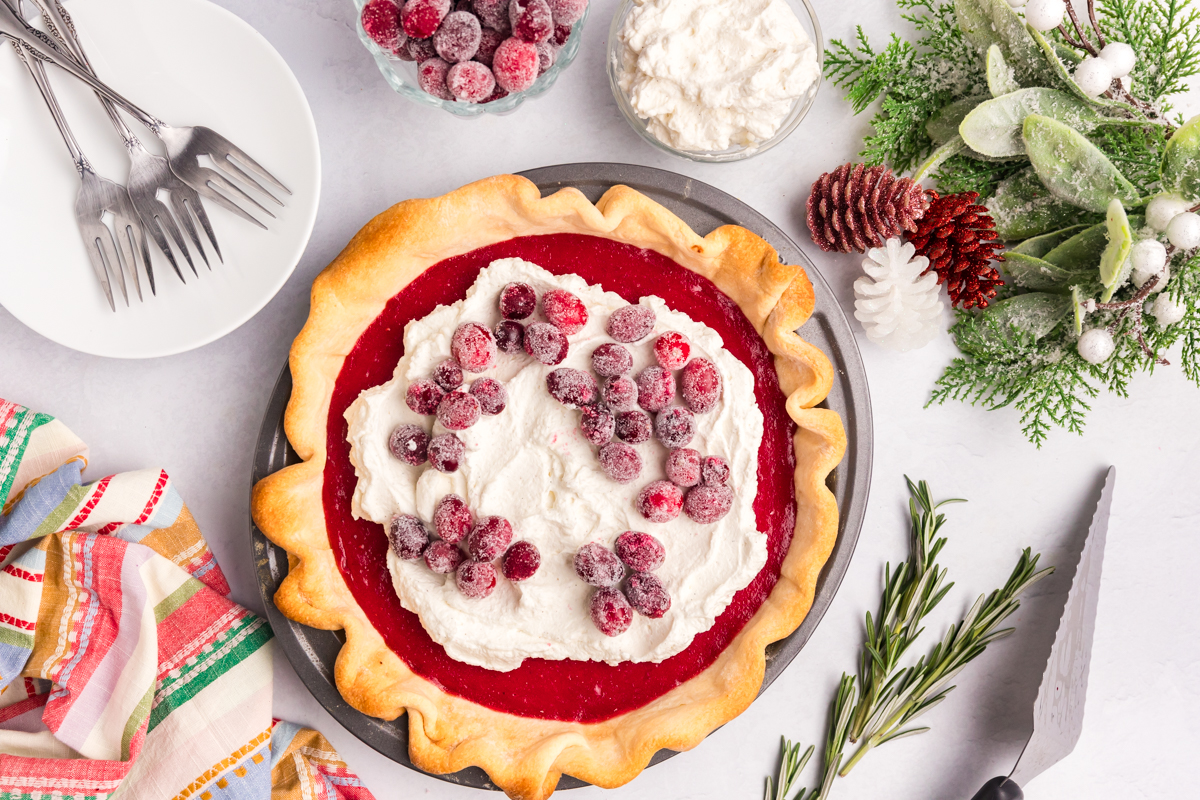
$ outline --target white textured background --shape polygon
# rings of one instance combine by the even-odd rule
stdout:
[[[839,675],[855,664],[863,612],[876,606],[883,562],[903,559],[906,539],[904,474],[929,480],[937,497],[961,496],[972,502],[949,509],[949,543],[941,559],[957,585],[929,630],[931,639],[976,596],[1004,582],[1021,546],[1032,545],[1048,563],[1073,565],[1106,465],[1117,464],[1119,476],[1098,619],[1084,733],[1074,754],[1026,787],[1030,800],[1107,795],[1136,798],[1195,796],[1189,756],[1200,742],[1200,624],[1197,614],[1199,395],[1174,366],[1134,380],[1129,400],[1106,396],[1096,400],[1085,438],[1056,431],[1040,452],[1023,441],[1013,411],[985,412],[960,405],[923,409],[932,383],[955,352],[947,337],[916,353],[897,357],[860,340],[872,388],[876,446],[871,503],[855,557],[836,600],[808,646],[760,701],[697,748],[649,771],[612,795],[627,798],[757,798],[764,774],[775,769],[780,734],[812,744],[822,740],[829,697]],[[240,603],[261,610],[249,552],[248,499],[252,451],[267,399],[293,337],[306,319],[309,282],[368,218],[401,198],[436,195],[490,174],[574,161],[628,161],[682,172],[733,194],[770,217],[812,255],[845,309],[851,306],[855,258],[821,255],[809,241],[801,210],[813,178],[855,155],[868,118],[852,118],[838,91],[825,85],[806,123],[777,149],[740,164],[699,166],[660,155],[629,130],[611,98],[603,67],[606,31],[615,0],[595,0],[580,56],[550,93],[508,117],[463,120],[407,102],[389,90],[354,34],[352,0],[219,0],[262,32],[287,60],[307,92],[321,137],[325,185],[314,237],[295,275],[264,311],[228,337],[192,353],[139,364],[84,356],[42,339],[0,309],[0,395],[60,418],[92,446],[91,479],[110,472],[152,466],[168,469],[210,541]],[[888,745],[867,758],[832,794],[845,800],[966,800],[985,780],[1010,768],[1030,724],[1031,706],[1070,576],[1070,568],[1038,587],[1015,619],[1020,630],[968,668],[948,701],[927,716],[932,732]],[[362,745],[321,710],[281,656],[276,663],[276,716],[320,728],[380,799],[425,795],[464,799],[482,796],[403,768]],[[849,37],[860,22],[878,40],[903,24],[891,0],[815,1],[827,37]],[[576,800],[600,797],[600,789],[571,792]],[[29,157],[59,159],[58,151]]]

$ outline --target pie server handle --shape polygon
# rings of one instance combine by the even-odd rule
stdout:
[[[1015,782],[1004,776],[999,776],[990,780],[975,794],[972,800],[1023,800],[1024,795],[1021,789]]]

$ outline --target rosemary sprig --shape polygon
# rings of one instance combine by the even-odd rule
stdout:
[[[786,800],[799,775],[807,764],[814,752],[815,747],[810,745],[801,755],[799,742],[794,744],[785,737],[782,737],[782,751],[780,769],[775,781],[769,776],[767,777],[764,800]],[[803,800],[808,792],[807,788],[800,788],[794,796],[792,800]],[[812,796],[816,793],[814,789]]]

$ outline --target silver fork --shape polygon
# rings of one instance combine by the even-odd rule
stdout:
[[[13,42],[18,55],[29,70],[49,109],[80,174],[81,184],[75,207],[76,219],[91,263],[111,309],[116,310],[109,276],[115,276],[127,306],[129,302],[124,273],[128,271],[140,300],[142,296],[138,274],[138,257],[144,256],[144,267],[149,270],[148,252],[136,211],[123,187],[96,174],[80,148],[66,121],[40,60],[35,54],[24,52],[20,43]],[[106,213],[111,214],[117,234],[115,238],[102,219]]]
[[[122,139],[130,159],[130,169],[127,185],[129,195],[148,232],[168,260],[182,282],[184,277],[168,240],[173,241],[195,275],[196,268],[176,220],[183,226],[206,265],[211,267],[192,218],[192,213],[204,230],[218,258],[223,260],[214,232],[197,192],[174,175],[166,159],[149,152],[125,123],[111,100],[97,93],[114,127]],[[96,73],[84,50],[71,17],[58,0],[29,0],[37,7],[48,30],[68,50],[62,55],[71,57],[92,75]],[[160,199],[160,191],[169,197],[171,209]],[[17,0],[18,11],[22,11],[21,0]],[[22,13],[22,17],[28,19],[29,15]]]
[[[247,154],[223,136],[204,126],[184,127],[169,126],[127,99],[69,58],[57,54],[55,46],[47,35],[29,25],[6,3],[0,2],[0,35],[20,41],[28,49],[41,55],[43,60],[60,67],[119,105],[158,136],[165,144],[171,169],[178,177],[202,196],[264,229],[265,225],[242,208],[237,202],[249,203],[270,217],[275,216],[222,172],[202,166],[199,161],[200,155],[207,155],[215,166],[260,192],[276,204],[283,205],[262,182],[290,195],[291,191]]]

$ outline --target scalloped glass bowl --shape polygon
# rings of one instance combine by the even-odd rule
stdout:
[[[796,100],[792,108],[773,136],[753,145],[742,145],[719,151],[691,151],[678,149],[656,138],[649,129],[647,120],[639,117],[619,83],[618,76],[623,48],[620,35],[629,14],[637,4],[639,0],[623,0],[613,17],[608,36],[607,71],[612,92],[618,107],[629,124],[645,141],[660,150],[683,159],[699,162],[718,163],[738,161],[763,153],[779,144],[797,128],[812,106],[822,81],[820,73],[807,92]],[[785,0],[816,47],[816,57],[819,68],[824,62],[823,39],[819,20],[809,0]]]
[[[355,28],[363,45],[371,54],[385,80],[396,92],[418,104],[439,108],[460,117],[469,118],[487,114],[504,114],[513,111],[526,100],[542,94],[552,86],[560,73],[570,65],[579,50],[583,28],[590,10],[590,3],[582,18],[575,24],[568,40],[558,54],[555,64],[538,78],[529,89],[486,104],[476,104],[445,100],[430,95],[419,87],[417,79],[417,66],[415,62],[403,61],[382,50],[366,33],[361,22],[361,11],[367,0],[353,0],[357,13]]]

